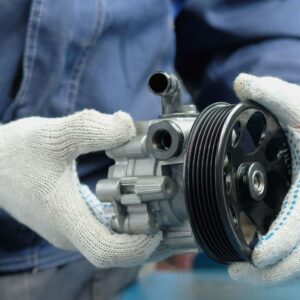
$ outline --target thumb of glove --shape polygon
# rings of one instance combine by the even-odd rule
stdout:
[[[135,135],[135,127],[132,119],[126,112],[118,112],[112,115],[100,113],[94,110],[84,110],[73,115],[64,118],[56,119],[58,127],[57,130],[53,130],[53,124],[49,123],[51,130],[48,130],[55,134],[55,142],[64,144],[64,148],[69,154],[71,158],[75,158],[80,155],[91,152],[111,149],[125,143]],[[59,135],[56,131],[60,131]]]
[[[275,115],[282,124],[293,127],[299,126],[300,122],[300,88],[298,85],[286,82],[280,79],[272,77],[259,77],[242,73],[234,80],[234,89],[239,99],[242,101],[252,100],[267,108],[269,110]]]

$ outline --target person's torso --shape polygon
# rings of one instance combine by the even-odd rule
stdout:
[[[0,68],[2,72],[0,83],[0,122],[5,123],[21,118],[37,115],[45,117],[61,117],[86,108],[92,108],[105,113],[112,113],[119,110],[127,111],[134,119],[150,119],[160,114],[160,101],[148,92],[146,85],[148,75],[157,70],[172,71],[174,56],[174,40],[172,10],[169,0],[120,0],[114,1],[98,0],[76,1],[72,0],[54,1],[47,0],[19,1],[15,0],[10,2],[4,1],[0,2],[0,44]],[[0,211],[0,273],[37,267],[41,269],[61,264],[76,258],[79,254],[61,251],[51,246],[33,232],[10,217],[5,212]],[[93,189],[97,180],[104,176],[110,162],[103,153],[95,153],[79,158],[78,169],[81,180]]]

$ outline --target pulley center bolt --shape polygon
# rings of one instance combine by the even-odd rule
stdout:
[[[264,175],[261,171],[257,170],[253,172],[251,180],[251,183],[253,186],[254,191],[259,195],[263,193],[265,189],[265,182]]]
[[[266,194],[267,190],[267,178],[266,173],[263,166],[260,163],[256,162],[251,164],[243,165],[241,166],[239,171],[240,175],[242,178],[243,185],[247,188],[252,199],[259,201],[263,200]]]

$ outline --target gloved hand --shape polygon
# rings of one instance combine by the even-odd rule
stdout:
[[[275,115],[285,129],[292,154],[293,173],[292,178],[292,185],[283,203],[282,209],[279,215],[270,228],[268,233],[262,237],[254,250],[252,258],[254,264],[242,263],[237,263],[232,265],[229,271],[231,276],[235,279],[260,284],[271,284],[283,281],[297,277],[300,277],[300,86],[288,83],[276,78],[268,77],[257,77],[245,74],[240,74],[234,82],[234,88],[238,96],[242,101],[251,99],[265,107]]]
[[[65,249],[78,249],[90,262],[99,267],[133,266],[143,263],[157,247],[161,239],[160,233],[153,237],[142,235],[131,236],[123,234],[112,234],[105,225],[100,223],[93,215],[85,201],[86,196],[92,196],[86,188],[82,189],[76,171],[75,160],[80,154],[113,148],[126,142],[134,136],[135,130],[132,120],[126,113],[119,112],[113,115],[105,115],[92,110],[86,110],[67,117],[48,119],[50,118],[33,117],[22,119],[0,126],[0,206],[17,220],[31,228],[56,246]]]

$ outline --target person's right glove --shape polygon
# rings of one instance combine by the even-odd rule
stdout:
[[[261,284],[271,284],[283,281],[297,277],[300,277],[300,86],[288,83],[279,79],[270,77],[257,77],[245,74],[240,74],[235,81],[234,87],[237,94],[241,101],[252,100],[264,106],[276,116],[285,130],[287,135],[292,155],[293,174],[292,177],[292,185],[283,203],[281,211],[277,218],[271,226],[267,234],[263,236],[258,244],[255,248],[252,256],[253,264],[243,263],[239,263],[233,264],[230,268],[230,274],[234,279]]]
[[[102,114],[93,110],[86,110],[67,117],[57,118],[48,118],[34,117],[22,119],[0,126],[0,206],[17,220],[31,228],[53,244],[64,249],[75,249],[81,252],[90,262],[99,267],[135,266],[144,263],[158,246],[162,237],[160,233],[154,236],[139,235],[113,234],[109,231],[105,217],[96,219],[92,212],[87,204],[95,197],[88,188],[81,185],[79,181],[76,169],[75,160],[80,154],[96,151],[107,150],[120,145],[131,139],[135,134],[135,128],[132,120],[128,114],[120,112],[113,115]]]

